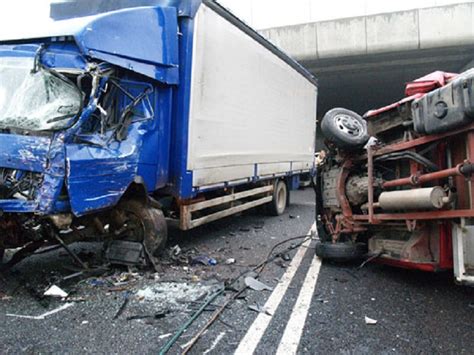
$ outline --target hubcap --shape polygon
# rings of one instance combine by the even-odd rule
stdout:
[[[357,137],[361,136],[364,130],[364,128],[362,124],[356,119],[352,117],[347,115],[342,114],[337,116],[335,120],[336,124],[340,131],[352,137]]]

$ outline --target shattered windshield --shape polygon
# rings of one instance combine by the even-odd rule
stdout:
[[[6,129],[11,128],[38,131],[63,129],[69,126],[81,109],[82,101],[82,95],[78,88],[66,79],[62,79],[46,69],[39,68],[36,72],[32,71],[35,59],[27,57],[2,57],[0,61],[0,129]]]

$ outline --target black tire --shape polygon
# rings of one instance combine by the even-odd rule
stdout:
[[[367,143],[369,136],[366,121],[361,116],[354,112],[343,108],[334,108],[326,113],[323,118],[321,124],[321,130],[326,139],[333,143],[340,148],[349,148],[360,147]]]
[[[353,243],[349,242],[345,243],[318,242],[315,249],[316,251],[316,255],[323,259],[327,259],[341,262],[346,261],[355,260],[361,258],[365,253],[365,245],[360,243]]]
[[[167,226],[165,218],[161,210],[146,203],[135,200],[125,200],[116,207],[118,214],[122,216],[126,223],[132,223],[132,234],[125,239],[132,241],[142,242],[152,263],[154,263],[153,257],[157,256],[161,250],[165,247],[167,239]],[[121,228],[120,220],[119,225],[113,226],[114,228]]]
[[[282,215],[285,211],[289,200],[288,191],[286,183],[282,180],[278,180],[274,186],[273,194],[273,198],[271,202],[267,206],[267,210],[270,215],[274,216],[278,216]]]

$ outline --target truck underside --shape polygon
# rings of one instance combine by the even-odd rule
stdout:
[[[453,268],[453,245],[457,245],[454,255],[455,268],[462,264],[463,270],[458,281],[473,280],[473,235],[469,226],[474,215],[474,193],[471,178],[474,168],[474,130],[472,104],[474,97],[473,72],[468,72],[458,75],[437,72],[407,85],[407,98],[384,108],[368,112],[363,118],[351,111],[343,109],[334,109],[328,112],[322,121],[322,129],[327,141],[328,150],[323,153],[318,173],[319,198],[318,203],[320,243],[316,249],[321,257],[346,259],[363,255],[366,251],[377,260],[391,265],[428,271],[439,271]]]

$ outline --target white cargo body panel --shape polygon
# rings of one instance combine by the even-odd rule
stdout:
[[[200,8],[195,19],[192,75],[189,120],[187,169],[193,172],[193,186],[197,187],[261,176],[310,170],[313,166],[315,141],[317,86],[288,63],[204,3]]]

